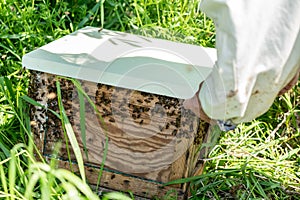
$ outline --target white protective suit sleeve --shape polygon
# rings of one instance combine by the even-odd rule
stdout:
[[[233,123],[248,122],[264,113],[270,108],[278,93],[293,77],[300,68],[300,36],[299,32],[300,24],[300,0],[202,0],[201,5],[201,10],[214,20],[216,31],[216,39],[217,61],[212,72],[203,84],[199,94],[199,98],[203,109],[207,115],[213,119],[224,120],[231,120]]]

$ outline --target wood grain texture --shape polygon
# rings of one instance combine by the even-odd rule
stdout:
[[[103,186],[118,190],[125,190],[129,188],[138,195],[145,196],[139,192],[149,190],[152,195],[161,193],[160,184],[192,175],[199,155],[198,147],[202,142],[208,127],[206,123],[202,122],[191,112],[183,108],[182,104],[183,100],[121,88],[85,81],[81,81],[82,87],[96,106],[99,114],[93,108],[87,101],[85,105],[86,136],[88,156],[85,160],[86,165],[95,167],[86,167],[87,171],[97,169],[101,164],[105,148],[105,137],[109,138],[105,168],[113,171],[108,177],[104,178]],[[42,121],[37,118],[42,111],[32,108],[31,116],[33,123],[37,124],[32,131],[37,135],[36,142],[44,155],[50,155],[56,142],[64,139],[60,121],[50,112],[44,111],[47,120]],[[80,133],[80,120],[78,91],[70,81],[60,80],[64,106],[83,152],[83,145]],[[33,72],[32,78],[40,77],[31,88],[31,97],[37,99],[45,92],[45,96],[41,102],[49,108],[59,113],[56,96],[55,77],[50,74]],[[67,153],[66,144],[63,144],[60,153],[61,160],[67,160]],[[112,175],[125,179],[130,178],[130,183],[111,180]],[[171,186],[177,190],[185,193],[187,184]],[[87,178],[93,179],[95,175],[88,173]],[[75,160],[73,155],[71,150],[71,158]],[[140,180],[148,180],[145,184]],[[44,129],[39,129],[35,127],[44,127]],[[40,83],[46,86],[40,87]]]

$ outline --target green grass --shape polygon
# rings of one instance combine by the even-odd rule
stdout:
[[[37,161],[33,155],[34,147],[29,126],[30,121],[28,117],[28,100],[24,95],[28,93],[29,73],[21,67],[21,59],[23,55],[41,46],[87,25],[102,27],[109,29],[139,34],[210,47],[214,46],[215,39],[214,26],[211,20],[198,10],[198,0],[108,0],[104,1],[86,0],[50,1],[52,0],[23,0],[19,1],[7,0],[0,0],[0,199],[48,199],[70,199],[73,193],[83,199],[99,198],[91,194],[91,189],[86,185],[85,180],[67,171],[55,168],[55,159],[48,164],[42,161]],[[224,133],[206,161],[206,167],[203,175],[177,181],[181,182],[191,181],[191,199],[300,199],[300,132],[299,128],[300,114],[300,84],[298,80],[298,85],[286,94],[277,98],[269,112],[249,123],[239,125],[236,130]],[[69,128],[68,121],[62,113],[58,117],[64,119],[66,134],[72,139],[72,132]],[[110,193],[104,199],[118,197],[120,193]],[[164,199],[175,199],[167,195]],[[81,127],[84,136],[85,127]]]

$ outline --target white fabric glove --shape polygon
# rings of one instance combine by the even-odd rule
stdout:
[[[292,79],[300,68],[300,0],[202,0],[201,5],[201,9],[210,17],[214,20],[216,28],[216,46],[218,59],[213,71],[203,84],[199,94],[201,105],[206,114],[212,119],[227,120],[237,123],[250,121],[264,113],[269,109],[280,90]]]

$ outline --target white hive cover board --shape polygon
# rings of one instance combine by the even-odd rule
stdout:
[[[168,41],[169,40],[156,39],[125,33],[107,30],[103,30],[99,32],[99,28],[91,27],[86,27],[61,38],[24,55],[22,59],[22,65],[28,69],[95,82],[157,94],[184,99],[189,98],[197,91],[200,82],[204,80],[210,73],[216,58],[216,53],[215,49],[192,45]]]

